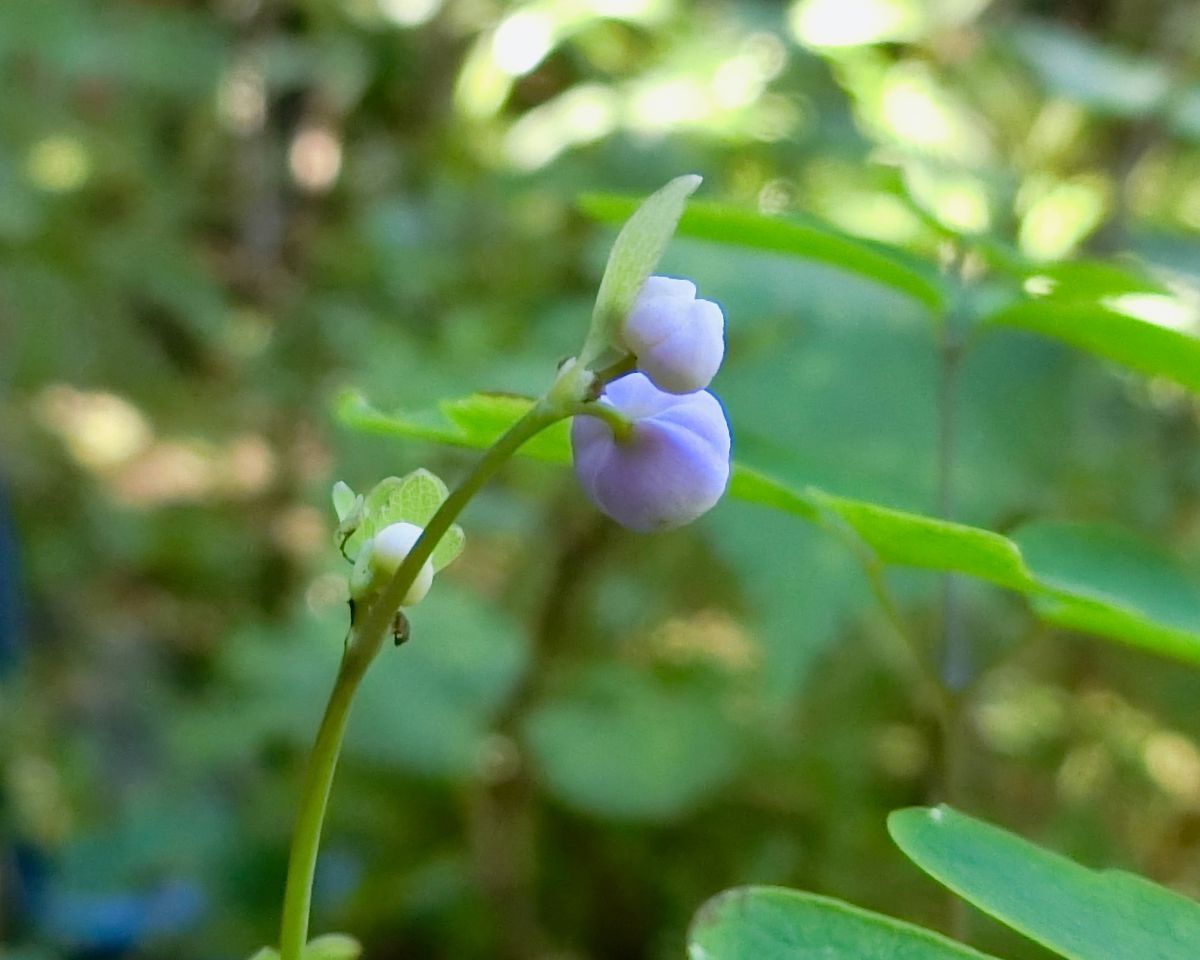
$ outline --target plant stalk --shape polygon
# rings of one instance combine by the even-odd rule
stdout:
[[[312,888],[324,817],[352,701],[363,676],[381,648],[393,618],[421,568],[458,515],[489,478],[532,436],[569,414],[564,405],[540,400],[487,450],[470,473],[448,496],[376,601],[371,604],[352,625],[338,673],[306,769],[289,859],[280,931],[280,960],[300,960],[308,935]]]

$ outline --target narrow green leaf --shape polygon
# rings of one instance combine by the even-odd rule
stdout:
[[[1051,263],[1025,264],[1022,273],[1025,282],[1047,287],[1046,297],[1058,301],[1085,301],[1096,304],[1101,298],[1131,294],[1170,295],[1170,290],[1138,268],[1136,264],[1123,264],[1089,260],[1074,260]]]
[[[735,463],[733,468],[728,493],[732,497],[794,515],[810,522],[817,522],[820,515],[820,508],[807,493],[792,489],[754,470]]]
[[[249,960],[279,960],[279,954],[276,949],[268,947],[263,947],[251,956]]]
[[[1101,303],[1089,303],[1053,297],[1023,301],[993,314],[986,321],[992,325],[1024,330],[1054,339],[1105,358],[1144,374],[1169,379],[1194,392],[1200,392],[1200,338],[1111,309]]]
[[[702,178],[696,175],[685,175],[672,180],[634,209],[614,242],[596,298],[591,328],[580,357],[582,364],[588,365],[612,344],[639,291],[656,266],[673,234],[688,198],[700,185]]]
[[[513,396],[479,393],[457,400],[441,402],[436,409],[386,414],[376,409],[357,392],[345,391],[335,400],[335,413],[342,423],[357,431],[407,439],[419,440],[472,449],[483,449],[490,445],[532,406],[533,400]],[[553,425],[526,443],[519,454],[533,459],[562,464],[570,462],[569,428],[565,421]]]
[[[1115,870],[1093,871],[998,828],[943,806],[931,809],[915,808],[898,811],[889,816],[889,832],[905,854],[930,876],[997,919],[1069,960],[1194,960],[1200,940],[1200,904],[1133,875]]]
[[[980,960],[987,956],[923,928],[880,915],[825,897],[776,887],[746,887],[729,890],[708,901],[699,909],[688,932],[689,960]]]
[[[1033,574],[1046,591],[1033,599],[1036,610],[1043,619],[1057,625],[1152,649],[1177,658],[1195,660],[1200,622],[1200,586],[1178,560],[1156,545],[1114,528],[1092,524],[1038,522],[1023,526],[1013,536]]]
[[[827,263],[898,291],[936,312],[945,302],[945,292],[932,270],[910,261],[897,251],[856,238],[814,221],[766,216],[732,207],[713,203],[690,203],[680,219],[677,230],[679,235]],[[607,195],[585,195],[580,201],[581,208],[587,215],[604,222],[619,222],[637,203],[630,198]]]
[[[810,497],[838,515],[885,563],[962,573],[1018,591],[1029,591],[1036,587],[1022,559],[1020,551],[1009,539],[991,531],[822,493],[809,488]]]
[[[1027,595],[1035,613],[1047,622],[1109,638],[1140,649],[1200,665],[1200,587],[1175,565],[1169,582],[1155,576],[1153,588],[1144,576],[1136,590],[1127,572],[1145,561],[1145,553],[1117,541],[1076,545],[1073,549],[1097,551],[1090,564],[1067,566],[1047,553],[1044,542],[1027,531],[1018,542],[987,530],[833,495],[811,486],[795,487],[741,464],[734,463],[728,496],[784,512],[823,527],[835,522],[853,534],[883,563],[966,575]],[[527,410],[532,401],[508,396],[477,395],[441,405],[441,413],[384,415],[355,394],[345,394],[338,402],[338,416],[347,426],[369,432],[475,448],[487,447]],[[555,464],[571,463],[568,429],[564,422],[533,439],[520,453]],[[1031,567],[1021,552],[1027,542],[1037,564]],[[1125,590],[1116,588],[1115,582],[1128,579]]]

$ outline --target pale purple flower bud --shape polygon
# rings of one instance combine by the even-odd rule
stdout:
[[[708,391],[674,394],[661,391],[643,373],[632,373],[609,383],[597,403],[608,405],[632,422],[629,436],[618,439],[609,423],[597,417],[575,416],[571,433],[575,472],[586,494],[600,510],[624,526],[639,532],[665,530],[691,522],[713,507],[725,491],[730,473],[730,430],[723,410],[717,399]]]
[[[692,393],[707,387],[721,364],[724,353],[724,318],[719,305],[696,297],[696,286],[688,280],[656,276],[647,278],[620,330],[624,346],[636,357],[638,368],[648,376],[658,388],[676,394]]]

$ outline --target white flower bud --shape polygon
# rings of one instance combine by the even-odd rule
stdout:
[[[365,579],[361,578],[357,569],[351,591],[357,597],[383,589],[408,555],[422,533],[422,528],[408,522],[396,522],[383,529],[370,541],[363,545],[363,553],[369,556]],[[431,560],[426,559],[401,605],[411,606],[423,599],[432,585],[434,572]]]

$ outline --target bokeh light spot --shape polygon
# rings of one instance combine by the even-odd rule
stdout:
[[[525,10],[515,13],[503,21],[497,29],[492,40],[492,56],[497,67],[508,76],[521,76],[535,68],[551,49],[554,41],[552,25],[548,17],[538,12]]]
[[[300,129],[291,144],[288,157],[290,171],[294,180],[302,189],[313,193],[324,192],[333,185],[341,168],[342,158],[341,144],[333,132],[322,126],[311,126]]]
[[[378,0],[380,12],[389,20],[398,26],[407,27],[415,27],[425,24],[434,17],[441,8],[442,4],[441,0]]]
[[[60,134],[45,138],[33,145],[28,154],[26,168],[29,179],[36,186],[49,192],[65,193],[77,190],[87,181],[91,167],[88,155],[82,142],[75,137]]]
[[[43,424],[61,437],[72,457],[81,465],[92,470],[104,470],[126,462],[144,449],[152,441],[152,431],[145,418],[137,408],[123,398],[107,392],[84,392],[67,385],[55,384],[45,388],[35,400],[35,411]]]

